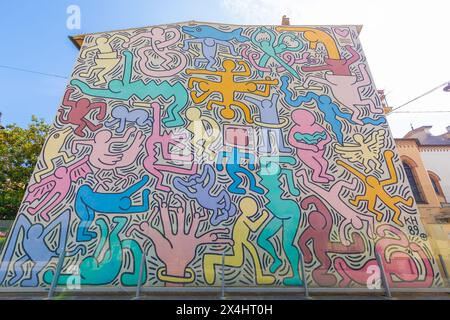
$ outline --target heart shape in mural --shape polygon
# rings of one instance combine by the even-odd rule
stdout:
[[[345,28],[335,28],[334,30],[336,34],[343,37],[347,37],[349,33],[349,30]]]

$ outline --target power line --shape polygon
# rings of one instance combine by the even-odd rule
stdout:
[[[450,113],[450,110],[432,110],[428,111],[400,111],[390,112],[393,113]]]
[[[4,65],[0,65],[1,68],[9,69],[19,71],[25,72],[42,75],[59,78],[68,79],[68,77],[62,76],[60,75],[47,73],[30,70],[21,68],[13,67]]]
[[[417,100],[426,95],[427,95],[443,86],[448,84],[450,81],[447,81],[430,90],[407,102],[393,109],[392,109],[390,113],[394,112],[394,111],[399,109],[407,105],[412,102]]]

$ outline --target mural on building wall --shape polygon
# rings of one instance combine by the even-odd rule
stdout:
[[[3,286],[49,286],[55,276],[58,257],[65,250],[65,258],[57,284],[64,285],[76,280],[83,285],[134,286],[140,283],[152,286],[207,286],[220,284],[223,252],[226,286],[302,286],[305,280],[311,286],[334,287],[367,286],[379,275],[375,253],[379,254],[391,287],[428,287],[443,285],[401,165],[354,26],[324,26],[308,27],[286,26],[233,26],[193,22],[90,35],[86,37],[52,129],[44,146],[15,223],[2,254],[0,281]],[[306,279],[302,276],[300,259],[304,260]],[[140,265],[145,270],[139,279]]]

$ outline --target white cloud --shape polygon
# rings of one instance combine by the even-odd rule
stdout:
[[[413,1],[391,0],[367,1],[355,0],[249,0],[245,1],[233,0],[222,0],[221,6],[236,20],[243,24],[279,24],[284,13],[290,18],[291,24],[303,25],[338,24],[363,24],[363,29],[360,36],[377,88],[386,90],[388,102],[394,107],[407,101],[450,79],[450,49],[449,16],[450,2],[443,0]],[[438,134],[444,132],[446,126],[450,124],[450,113],[410,114],[393,114],[388,117],[394,136],[400,137],[410,130],[410,123],[415,127],[423,125],[433,125],[433,133]],[[450,110],[450,94],[439,90],[401,109],[405,111],[430,110]]]

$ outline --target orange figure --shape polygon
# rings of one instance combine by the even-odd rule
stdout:
[[[383,217],[383,213],[375,209],[378,199],[394,212],[392,219],[397,225],[401,226],[405,225],[399,220],[401,212],[397,205],[400,203],[411,207],[413,203],[413,198],[410,196],[407,200],[399,196],[390,196],[384,189],[383,187],[398,183],[398,178],[392,160],[395,154],[390,150],[386,150],[384,153],[389,173],[390,178],[381,181],[372,175],[365,175],[353,167],[340,160],[335,161],[337,164],[342,166],[360,179],[365,184],[365,194],[356,196],[355,199],[349,201],[353,205],[358,206],[361,201],[367,201],[367,206],[368,210],[376,215],[376,219],[380,222]]]
[[[235,93],[249,93],[260,96],[268,97],[270,93],[270,85],[277,85],[279,80],[268,77],[263,80],[259,80],[235,81],[235,77],[239,76],[244,77],[249,77],[251,73],[249,66],[245,61],[238,61],[237,64],[243,67],[244,71],[237,71],[236,63],[232,60],[224,60],[222,65],[225,71],[216,71],[202,70],[186,69],[186,74],[200,74],[220,77],[219,81],[204,78],[194,77],[189,78],[188,89],[194,89],[194,83],[197,83],[199,91],[191,91],[191,97],[194,103],[200,104],[206,100],[211,94],[218,93],[222,96],[222,100],[209,100],[206,106],[207,110],[211,110],[213,105],[216,105],[224,107],[220,110],[220,115],[226,119],[234,119],[235,113],[231,106],[239,107],[244,113],[245,119],[248,123],[253,123],[251,112],[250,108],[240,99],[235,100]],[[258,90],[258,85],[264,85],[264,90]]]

